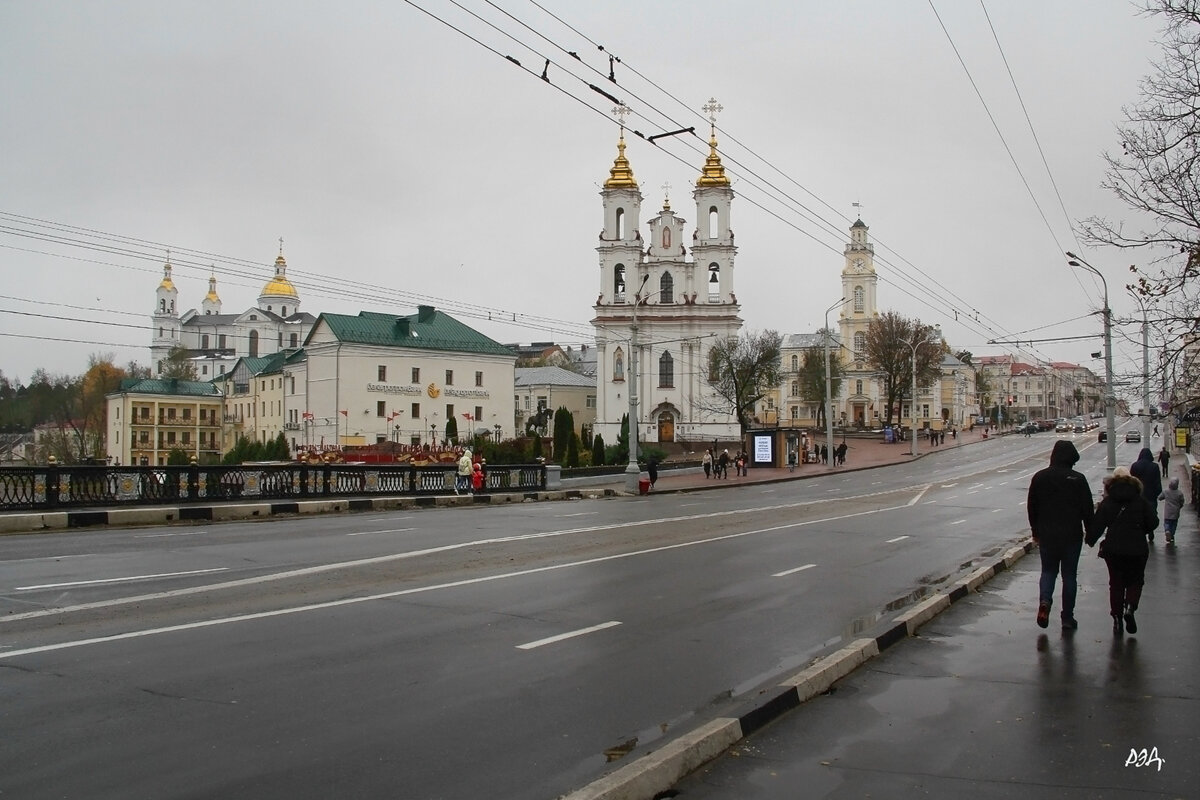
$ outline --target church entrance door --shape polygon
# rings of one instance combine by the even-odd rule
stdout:
[[[674,424],[673,417],[668,413],[664,413],[660,415],[658,422],[658,438],[659,442],[674,442]]]

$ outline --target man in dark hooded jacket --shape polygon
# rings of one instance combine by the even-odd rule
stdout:
[[[1030,483],[1027,500],[1027,511],[1034,542],[1039,545],[1042,569],[1040,581],[1037,625],[1047,628],[1057,577],[1062,572],[1062,599],[1061,620],[1064,630],[1073,630],[1079,627],[1073,615],[1076,597],[1078,563],[1086,529],[1092,522],[1094,511],[1091,490],[1085,476],[1072,469],[1080,457],[1073,443],[1067,440],[1059,440],[1054,445],[1050,459],[1050,466],[1036,473]]]
[[[1142,448],[1137,459],[1129,468],[1130,474],[1141,482],[1142,488],[1142,496],[1146,499],[1157,519],[1157,510],[1158,498],[1162,491],[1162,483],[1159,469],[1154,460],[1152,452],[1149,448]],[[1153,527],[1147,539],[1153,543]]]

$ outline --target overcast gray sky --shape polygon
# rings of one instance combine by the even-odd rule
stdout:
[[[280,239],[306,312],[411,311],[429,301],[500,341],[587,343],[598,282],[596,239],[603,222],[598,192],[617,150],[611,101],[587,86],[592,83],[632,107],[629,126],[647,135],[694,125],[698,133],[646,142],[630,134],[628,154],[644,194],[643,221],[660,207],[669,182],[673,209],[694,224],[691,192],[706,150],[705,100],[718,99],[721,152],[735,189],[736,291],[747,328],[809,333],[840,294],[841,253],[859,204],[876,246],[880,306],[941,325],[952,346],[979,354],[1004,352],[988,339],[1096,335],[1095,339],[1037,345],[1028,355],[1087,364],[1099,346],[1099,282],[1066,266],[1063,250],[1077,250],[1071,222],[1097,213],[1137,222],[1102,189],[1102,151],[1120,148],[1113,128],[1157,56],[1158,24],[1125,0],[775,0],[662,2],[555,0],[434,0],[322,3],[0,0],[0,335],[0,371],[26,380],[35,368],[75,375],[95,351],[148,362],[149,315],[167,246],[173,250],[182,309],[200,306],[213,264],[226,313],[249,308],[270,274]],[[1127,257],[1113,251],[1084,251],[1106,273],[1116,314],[1129,313]],[[1122,343],[1116,370],[1140,370],[1140,350]],[[620,58],[609,82],[609,53]]]

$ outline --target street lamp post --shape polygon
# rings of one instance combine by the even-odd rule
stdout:
[[[1116,468],[1116,450],[1114,417],[1115,401],[1112,362],[1111,315],[1106,278],[1102,273],[1079,256],[1067,251],[1069,265],[1087,269],[1101,279],[1103,288],[1104,305],[1103,309],[1106,388],[1105,392],[1107,456],[1107,467],[1110,472]]]
[[[626,491],[631,494],[637,494],[639,490],[640,468],[637,463],[638,449],[638,372],[637,351],[638,343],[637,308],[641,299],[640,292],[650,277],[646,274],[633,295],[630,342],[628,416],[629,463],[626,468]]]
[[[1131,287],[1130,293],[1138,303],[1142,313],[1143,365],[1143,409],[1142,426],[1143,440],[1148,447],[1150,441],[1152,409],[1150,403],[1149,333],[1148,322],[1148,311],[1144,301]]]
[[[910,417],[912,421],[910,452],[913,457],[918,456],[917,433],[916,429],[917,383],[916,350],[922,344],[932,344],[934,340],[924,339],[919,340],[914,337],[914,342],[902,342],[911,348],[912,354],[912,385],[910,407]],[[940,332],[940,326],[935,326],[934,330]]]
[[[824,329],[825,391],[825,405],[826,433],[825,446],[831,450],[833,446],[832,437],[832,394],[831,387],[830,334],[828,323],[828,316],[831,311],[844,305],[848,302],[848,298],[844,297],[825,310],[824,319]],[[826,463],[830,469],[834,466],[835,459],[829,458]]]

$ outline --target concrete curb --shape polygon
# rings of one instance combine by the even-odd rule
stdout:
[[[917,630],[969,593],[975,591],[993,576],[1010,568],[1033,548],[1032,540],[1014,547],[898,616],[886,630],[874,638],[857,639],[778,684],[776,692],[764,692],[745,713],[736,718],[718,718],[672,740],[660,748],[581,788],[563,796],[565,800],[651,800],[668,790],[687,774],[718,755],[741,739],[816,696],[828,691],[834,684],[896,643],[916,634]]]

